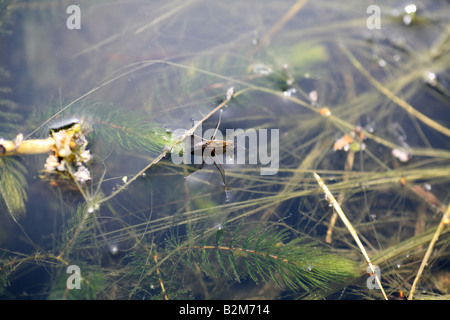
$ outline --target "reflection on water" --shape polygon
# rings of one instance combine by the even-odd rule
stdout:
[[[424,255],[431,228],[437,225],[448,203],[449,169],[449,119],[446,114],[449,101],[448,44],[448,3],[436,0],[432,5],[383,1],[379,28],[368,28],[367,5],[360,3],[253,1],[209,2],[191,0],[180,2],[81,1],[78,7],[69,9],[65,2],[12,3],[1,13],[9,32],[2,35],[0,111],[2,141],[13,140],[21,131],[26,139],[46,138],[51,128],[76,118],[85,129],[92,161],[86,161],[91,179],[77,181],[55,174],[49,179],[40,179],[48,155],[24,155],[17,161],[0,159],[3,170],[1,184],[3,198],[0,228],[0,293],[7,299],[110,299],[255,298],[278,299],[310,298],[307,289],[318,297],[348,299],[384,298],[379,292],[366,287],[365,264],[340,221],[333,227],[331,210],[311,171],[318,171],[366,243],[374,263],[379,264],[386,293],[408,291]],[[277,139],[263,141],[261,135],[241,146],[247,153],[244,163],[217,166],[175,162],[178,139],[189,140],[191,127],[202,120],[200,133],[242,129],[257,132],[279,132]],[[431,262],[436,267],[426,271],[436,277],[448,277],[444,250],[449,230],[444,229]],[[67,265],[79,265],[84,280],[79,291],[66,289]],[[254,144],[264,147],[265,160],[279,158],[276,174],[261,175],[261,168],[268,165],[260,153],[247,154]],[[447,293],[446,289],[422,279],[421,290],[432,298]],[[23,200],[24,216],[14,221],[14,205]],[[277,290],[256,280],[278,280]],[[399,274],[393,266],[401,259],[405,266]],[[333,255],[321,260],[320,248]],[[325,233],[332,234],[331,243],[325,244]],[[219,109],[224,110],[217,128]],[[379,257],[391,253],[387,261]],[[223,140],[218,135],[210,140]]]

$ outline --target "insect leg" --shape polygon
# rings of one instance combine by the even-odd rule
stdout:
[[[225,191],[225,201],[227,202],[231,201],[229,200],[228,191],[229,189],[226,182],[225,171],[224,167],[223,166],[220,162],[216,155],[215,157],[216,159],[220,165],[222,169],[221,171],[219,167],[218,168],[216,161],[214,161],[214,163],[216,167],[219,171],[221,174],[224,185]]]
[[[215,129],[214,133],[211,138],[211,140],[214,140],[215,138],[215,136],[220,125],[222,113],[223,110],[221,109],[219,114],[219,118]]]
[[[222,169],[221,171],[220,169],[217,165],[216,161],[214,161],[214,163],[216,167],[219,171],[221,173],[222,179],[224,183],[226,190],[228,187],[226,182],[225,171],[225,170],[223,166],[217,156],[215,154],[215,157],[217,161]]]

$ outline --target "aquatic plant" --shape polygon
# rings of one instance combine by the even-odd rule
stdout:
[[[229,298],[340,299],[445,298],[448,294],[448,248],[449,122],[444,116],[448,99],[448,23],[439,7],[442,3],[397,14],[392,3],[386,0],[381,30],[366,31],[366,5],[353,3],[336,5],[328,1],[313,3],[301,0],[294,4],[266,3],[263,9],[244,2],[231,4],[188,1],[176,7],[166,4],[150,10],[143,4],[127,8],[136,20],[118,21],[113,30],[95,29],[92,42],[81,32],[70,35],[45,23],[39,32],[52,34],[71,50],[69,64],[57,58],[38,63],[39,52],[31,25],[24,26],[28,72],[33,104],[21,99],[19,84],[14,87],[18,95],[0,87],[0,135],[0,188],[2,199],[0,242],[0,292],[3,297],[51,299],[218,299]],[[279,167],[276,175],[261,175],[259,164],[223,165],[227,179],[213,165],[177,164],[170,160],[202,129],[279,129]],[[54,21],[65,5],[20,3],[0,9],[2,20],[15,9],[34,20]],[[92,27],[115,12],[121,2],[87,6],[82,22]],[[76,278],[68,266],[79,266],[81,289],[73,289],[67,281]],[[211,21],[217,23],[213,42],[207,27],[198,29],[198,23],[210,26]],[[207,9],[209,14],[193,19],[189,15]],[[10,76],[2,66],[0,75],[5,82]],[[33,286],[21,285],[26,274]],[[169,42],[162,34],[176,35]],[[252,18],[242,14],[251,9]],[[51,93],[58,86],[58,98]]]

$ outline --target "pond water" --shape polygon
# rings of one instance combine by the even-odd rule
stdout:
[[[398,299],[411,293],[420,298],[448,298],[450,270],[448,265],[449,228],[446,222],[417,287],[413,283],[434,232],[448,210],[450,166],[450,12],[447,1],[426,2],[383,1],[374,7],[356,0],[343,4],[330,1],[8,1],[0,8],[0,126],[1,152],[0,295],[3,299]],[[14,141],[17,150],[28,141],[55,137],[56,129],[71,132],[71,125],[78,122],[88,144],[83,144],[83,161],[69,165],[59,151],[60,158],[48,158],[54,149],[42,153],[7,156],[6,141]],[[314,172],[319,174],[356,230],[373,263],[379,267],[383,290],[368,286],[367,264],[354,238],[339,217],[333,222],[332,200],[317,183]],[[49,171],[49,159],[60,161]]]

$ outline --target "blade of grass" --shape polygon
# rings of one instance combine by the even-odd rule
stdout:
[[[446,212],[444,213],[439,225],[434,234],[432,239],[431,240],[427,250],[420,266],[417,274],[412,286],[410,293],[408,297],[408,300],[412,300],[417,285],[420,279],[425,267],[427,264],[433,250],[434,246],[436,243],[445,225],[448,225],[450,222],[450,204],[447,208]]]
[[[388,300],[387,296],[383,288],[379,277],[375,271],[375,269],[368,255],[368,254],[359,238],[356,231],[350,222],[347,218],[345,214],[332,194],[319,175],[315,172],[313,172],[314,177],[316,178],[317,182],[327,197],[328,200],[338,214],[341,219],[344,223],[347,228],[357,244],[365,258],[367,263],[369,266],[383,295],[386,300]]]

